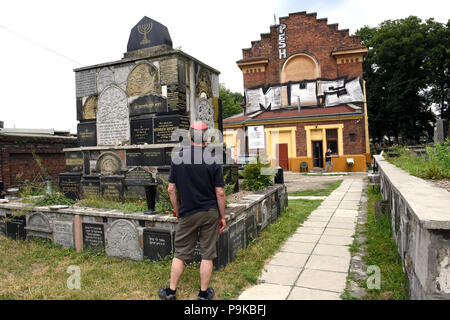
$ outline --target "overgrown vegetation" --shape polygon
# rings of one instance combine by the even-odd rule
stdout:
[[[291,193],[289,193],[289,195],[294,196],[328,196],[336,189],[340,186],[343,180],[338,180],[338,181],[327,183],[324,184],[329,186],[327,187],[329,188],[322,189],[306,190],[302,190]]]
[[[273,179],[276,174],[272,172],[273,170],[268,163],[261,162],[261,158],[258,156],[256,162],[244,165],[244,169],[242,173],[240,170],[239,174],[243,177],[244,180],[242,185],[244,189],[251,191],[255,191],[265,189],[265,188],[274,184]]]
[[[426,147],[427,156],[415,156],[408,148],[400,146],[394,146],[391,151],[400,155],[397,157],[390,157],[386,154],[385,157],[388,161],[413,175],[421,178],[438,179],[450,178],[450,141],[447,137],[445,144],[435,143],[433,147]]]
[[[141,262],[109,257],[103,253],[77,252],[73,248],[65,249],[51,243],[36,240],[32,241],[15,241],[0,235],[0,299],[158,299],[156,290],[167,285],[170,277],[171,256],[166,257],[163,261],[155,262],[146,261]],[[245,287],[255,284],[267,260],[278,250],[282,244],[320,203],[320,201],[295,200],[289,202],[289,206],[275,223],[270,225],[244,250],[239,251],[234,261],[221,270],[213,272],[211,282],[216,292],[216,299],[235,299]],[[196,299],[199,286],[199,264],[191,264],[186,266],[177,291],[177,299]],[[72,265],[79,266],[81,273],[81,290],[69,290],[66,285],[69,275],[66,269]]]

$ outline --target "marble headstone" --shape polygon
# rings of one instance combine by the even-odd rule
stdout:
[[[139,261],[143,260],[143,254],[139,241],[139,236],[135,226],[129,220],[120,219],[113,222],[109,228],[106,233],[106,248],[105,250],[108,256],[112,256],[122,258],[126,258]]]
[[[59,244],[63,247],[66,248],[75,246],[74,245],[74,239],[73,222],[67,221],[68,222],[62,221],[54,221],[53,226],[53,239],[55,243]]]

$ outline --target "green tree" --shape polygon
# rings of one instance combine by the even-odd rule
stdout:
[[[442,79],[446,76],[445,65],[441,61],[432,57],[434,50],[440,50],[435,48],[438,36],[437,31],[442,32],[442,25],[429,18],[425,23],[413,15],[404,19],[383,21],[376,29],[366,26],[358,30],[357,34],[361,37],[362,44],[370,48],[363,65],[364,76],[366,83],[369,119],[369,126],[372,138],[376,141],[381,141],[383,136],[394,137],[397,143],[401,141],[410,143],[428,139],[433,135],[433,128],[432,124],[436,119],[431,110],[431,104],[442,97],[432,91],[433,87],[439,89],[437,78],[432,72],[433,67]]]
[[[222,84],[220,84],[219,89],[219,97],[222,102],[222,115],[224,119],[242,112],[242,108],[240,105],[243,100],[243,94],[236,92],[232,92],[228,89]]]

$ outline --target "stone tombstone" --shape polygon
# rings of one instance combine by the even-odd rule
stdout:
[[[100,185],[101,193],[103,197],[109,199],[119,201],[123,200],[124,191],[123,188],[123,181],[122,176],[101,176],[100,179]]]
[[[186,97],[186,86],[179,84],[174,83],[172,84],[168,84],[167,87],[167,107],[169,112],[179,112],[181,113],[186,111],[186,101],[187,103]]]
[[[103,224],[87,223],[82,223],[82,227],[83,247],[84,250],[89,250],[93,251],[102,250],[105,248],[104,225]]]
[[[83,198],[90,198],[100,196],[101,192],[100,187],[100,178],[98,177],[93,177],[85,176],[81,181],[81,194]]]
[[[89,96],[85,101],[83,105],[82,104],[81,116],[81,120],[95,120],[96,118],[97,111],[98,107],[98,97],[96,96]]]
[[[63,248],[67,248],[75,246],[74,245],[74,239],[73,222],[67,221],[59,221],[55,220],[53,223],[53,241],[58,244],[60,244]]]
[[[229,229],[227,228],[220,234],[216,245],[217,252],[217,256],[213,261],[213,263],[216,269],[219,269],[224,267],[231,261],[230,257],[229,246]]]
[[[254,213],[248,213],[245,219],[245,243],[247,244],[251,241],[257,238],[257,230],[256,217]]]
[[[448,123],[446,119],[439,119],[436,121],[436,125],[434,137],[434,142],[444,143],[446,139],[448,136]]]
[[[27,239],[34,238],[34,237],[46,239],[52,239],[52,228],[49,219],[43,213],[37,212],[36,213],[32,213],[29,217],[27,221],[27,225],[25,228],[27,231]]]
[[[157,68],[152,64],[144,62],[144,63],[137,64],[131,72],[128,78],[126,93],[129,97],[138,96],[143,96],[149,94],[161,94],[162,90],[159,78],[159,72]]]
[[[140,261],[143,260],[143,255],[142,250],[140,246],[139,237],[136,227],[129,221],[124,219],[120,219],[113,222],[106,232],[106,248],[105,250],[107,255],[115,257],[124,258]]]
[[[148,149],[142,149],[142,164],[146,166],[157,166],[164,165],[165,163],[165,149],[163,148],[150,148]]]
[[[269,202],[267,198],[263,200],[260,205],[261,225],[261,230],[265,228],[269,223],[271,220],[271,209],[269,206]]]
[[[80,191],[81,173],[61,173],[59,176],[59,185],[60,189],[64,194],[66,197],[75,200],[75,199],[79,199],[80,195]]]
[[[126,150],[126,163],[127,167],[134,166],[140,166],[145,164],[143,164],[142,155],[142,150],[140,149],[128,149],[130,150]]]
[[[153,144],[153,119],[136,119],[130,121],[131,141],[131,145],[140,144]]]
[[[137,116],[146,114],[159,113],[164,113],[168,112],[167,99],[159,95],[153,94],[148,94],[136,97],[132,97],[128,99],[129,102],[130,116]]]
[[[71,172],[82,172],[84,163],[83,155],[82,152],[65,152],[66,160],[66,171]]]
[[[122,89],[115,85],[110,85],[103,90],[99,96],[98,100],[97,123],[97,145],[104,146],[126,144],[130,142],[130,125],[128,108],[127,95]]]
[[[140,167],[130,169],[128,172],[125,173],[124,184],[127,186],[146,186],[155,185],[155,181],[152,176],[151,172],[144,168]]]
[[[85,97],[91,95],[96,94],[96,71],[92,69],[90,70],[84,70],[76,72],[75,76],[76,86],[76,97]]]
[[[84,123],[79,123],[77,126],[77,136],[78,146],[96,146],[97,144],[97,134],[96,123],[94,122],[82,122]]]
[[[122,170],[122,160],[119,155],[113,152],[103,152],[99,157],[96,163],[96,171],[102,174],[103,175],[114,175],[119,174]]]
[[[177,129],[182,129],[189,130],[189,118],[185,116],[175,115],[171,115],[167,116],[161,116],[154,119],[153,129],[154,135],[154,143],[158,144],[159,143],[163,143],[180,142],[172,140],[172,133]]]
[[[110,85],[114,83],[114,74],[112,70],[109,68],[105,67],[101,69],[100,70],[97,75],[97,92],[99,93],[103,91],[103,89]]]
[[[0,216],[0,235],[6,235],[6,224],[4,220],[4,217],[2,216]]]
[[[229,230],[229,239],[230,261],[232,261],[236,255],[239,249],[245,249],[246,245],[245,236],[245,224],[244,219],[239,219],[230,225]]]
[[[215,126],[215,109],[213,105],[208,99],[200,98],[199,100],[198,98],[195,108],[195,120],[197,121],[201,121],[207,124],[209,128],[214,128]]]
[[[208,99],[212,98],[212,92],[211,81],[209,73],[206,69],[202,68],[198,71],[198,72],[196,84],[196,97],[200,98],[204,98]]]
[[[166,45],[172,48],[172,43],[170,35],[168,31],[167,27],[156,21],[145,16],[133,27],[130,33],[127,48],[127,52],[138,50],[159,45]]]
[[[156,261],[160,260],[168,255],[172,252],[173,248],[173,236],[171,231],[162,229],[146,228],[143,232],[144,256],[152,261]]]
[[[6,219],[7,217],[6,224],[6,235],[16,240],[25,240],[26,238],[26,217],[25,215],[19,216],[12,216],[11,214],[7,214]]]

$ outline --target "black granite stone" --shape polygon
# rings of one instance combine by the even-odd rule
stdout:
[[[148,228],[143,230],[144,257],[146,257],[152,261],[158,261],[170,254],[173,250],[173,236],[171,231],[160,229]]]
[[[81,194],[83,198],[91,197],[100,196],[101,192],[100,191],[100,178],[98,177],[91,177],[85,176],[81,181]]]
[[[164,165],[170,165],[171,163],[171,158],[173,147],[166,147],[164,150]]]
[[[140,167],[130,169],[128,172],[125,173],[124,184],[128,186],[148,186],[156,184],[150,172],[144,168]]]
[[[74,200],[80,198],[80,191],[81,173],[72,173],[64,172],[66,173],[61,173],[59,176],[59,186],[61,191],[63,192],[66,197]]]
[[[65,152],[66,160],[66,171],[69,172],[82,172],[83,168],[84,161],[83,154],[82,152]]]
[[[153,119],[135,119],[130,121],[131,144],[135,145],[136,144],[153,144]]]
[[[6,235],[16,240],[25,240],[26,238],[26,217],[25,215],[19,216],[12,216],[11,214],[7,214],[6,217],[7,218],[6,225]]]
[[[144,16],[131,30],[127,47],[127,52],[155,46],[160,45],[167,45],[172,47],[172,41],[169,33],[167,27],[160,23],[148,17]]]
[[[130,116],[137,116],[145,114],[160,113],[168,113],[167,99],[161,96],[153,94],[148,94],[139,97],[129,103],[129,108]]]
[[[167,87],[167,100],[168,100],[167,104],[168,112],[173,112],[182,113],[186,111],[186,86],[181,84],[177,84],[175,83],[173,84],[168,84]]]
[[[257,238],[257,231],[256,216],[253,214],[249,214],[245,219],[245,237],[246,241],[244,241],[248,244],[251,241]]]
[[[230,225],[229,230],[229,243],[230,257],[230,261],[232,261],[236,255],[239,249],[245,249],[246,242],[245,241],[245,226],[244,219],[235,222]]]
[[[0,217],[0,234],[2,235],[6,235],[6,222],[4,221],[4,217]]]
[[[141,164],[147,166],[157,166],[164,165],[165,163],[165,149],[163,148],[152,148],[150,149],[142,149]]]
[[[82,107],[83,107],[82,98],[76,98],[77,115],[77,119],[78,121],[82,121],[83,120],[83,116],[82,113],[83,112]]]
[[[84,123],[79,123],[77,126],[77,132],[78,146],[96,146],[97,144],[96,127],[96,122],[82,122]]]
[[[230,257],[229,248],[229,233],[228,229],[225,229],[219,236],[216,246],[217,252],[217,256],[213,261],[214,266],[217,270],[224,267],[231,261]]]
[[[94,251],[103,250],[105,247],[104,226],[103,224],[87,223],[82,223],[83,246],[83,250],[89,250]]]
[[[172,140],[172,132],[177,129],[182,129],[189,130],[189,119],[187,116],[173,115],[168,115],[166,116],[160,116],[154,119],[153,131],[154,133],[154,143],[161,143],[180,142],[176,140]]]
[[[109,199],[113,200],[117,200],[119,201],[123,200],[124,189],[123,186],[123,181],[122,177],[118,176],[111,176],[109,177],[101,177],[100,180],[100,188],[102,196]]]
[[[144,165],[142,158],[142,153],[141,149],[130,149],[126,150],[126,164],[128,167],[133,166],[139,166]]]

